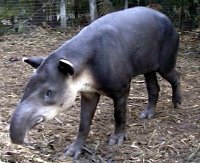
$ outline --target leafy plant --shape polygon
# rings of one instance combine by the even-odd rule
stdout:
[[[97,3],[98,9],[100,16],[105,15],[114,11],[124,8],[124,5],[125,1],[123,0],[98,0]]]
[[[99,14],[102,15],[100,16],[105,15],[109,13],[114,11],[114,7],[111,1],[109,0],[99,0],[98,3],[97,7],[98,5]]]

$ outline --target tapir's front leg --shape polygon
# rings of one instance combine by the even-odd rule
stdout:
[[[114,101],[114,110],[115,124],[115,128],[113,133],[110,138],[109,143],[109,145],[113,145],[115,144],[122,145],[127,136],[126,135],[126,128],[125,130],[126,124],[126,113],[127,101],[129,90],[129,88],[126,92],[119,96],[113,99]]]
[[[69,156],[73,156],[74,159],[77,159],[81,153],[87,137],[89,132],[90,126],[98,103],[100,95],[96,93],[82,93],[81,96],[81,111],[79,128],[79,132],[77,136],[75,141],[70,145],[69,146],[66,150],[66,155]]]

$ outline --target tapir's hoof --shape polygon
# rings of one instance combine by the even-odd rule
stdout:
[[[181,97],[176,97],[178,98],[173,98],[172,100],[174,109],[175,108],[179,108],[179,106],[180,106],[182,101]]]
[[[75,145],[73,142],[72,144],[68,146],[65,150],[65,156],[67,157],[68,156],[73,157],[73,159],[77,160],[80,156],[82,152],[82,149],[83,147],[79,145]]]
[[[154,109],[147,109],[143,111],[142,111],[139,117],[141,119],[150,119],[154,117],[155,113]]]
[[[115,145],[113,144],[122,145],[127,138],[127,134],[125,132],[124,134],[120,133],[121,134],[112,134],[109,141],[109,145]]]

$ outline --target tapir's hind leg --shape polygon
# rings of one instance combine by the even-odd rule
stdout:
[[[175,70],[173,69],[172,71],[167,73],[159,72],[164,79],[165,79],[171,84],[172,88],[172,100],[174,108],[177,108],[178,104],[181,104],[181,94],[180,81],[180,77],[179,73]]]
[[[157,81],[156,72],[152,72],[144,74],[146,85],[148,93],[148,102],[147,106],[145,110],[141,112],[140,117],[142,119],[147,118],[149,119],[153,117],[155,113],[155,110],[159,94],[160,89]]]

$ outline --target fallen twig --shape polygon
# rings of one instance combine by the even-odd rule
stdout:
[[[186,160],[188,161],[192,161],[192,159],[194,159],[199,151],[200,151],[200,145],[199,143],[195,151],[189,155],[188,159]]]

